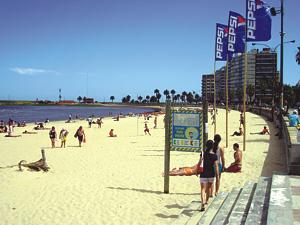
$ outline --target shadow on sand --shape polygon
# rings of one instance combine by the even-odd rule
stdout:
[[[273,123],[266,121],[270,131],[269,147],[267,152],[263,152],[267,154],[264,162],[261,174],[261,176],[267,177],[271,177],[274,171],[280,171],[285,173],[287,172],[286,167],[286,156],[283,144],[283,140],[274,135],[277,133],[277,129]]]

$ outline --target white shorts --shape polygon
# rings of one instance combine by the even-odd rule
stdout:
[[[214,183],[215,177],[206,178],[200,177],[200,183]]]

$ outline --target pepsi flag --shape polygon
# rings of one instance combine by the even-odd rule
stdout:
[[[269,8],[265,6],[264,2],[261,0],[246,0],[247,30],[247,34],[246,41],[267,41],[271,39],[271,16],[269,10]]]
[[[227,59],[227,45],[228,33],[228,29],[227,25],[225,25],[217,23],[216,26],[216,30],[215,49],[215,61],[226,61]]]
[[[230,59],[234,53],[243,53],[245,50],[245,42],[246,20],[243,16],[238,13],[231,11],[229,12],[228,29],[228,49],[227,47],[228,53]]]

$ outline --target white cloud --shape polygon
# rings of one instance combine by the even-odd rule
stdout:
[[[19,74],[24,75],[30,75],[47,74],[54,74],[58,75],[60,74],[56,71],[52,70],[41,69],[33,68],[17,67],[14,67],[16,68],[11,68],[10,70]]]

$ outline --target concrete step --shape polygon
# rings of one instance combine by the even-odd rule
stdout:
[[[228,195],[221,207],[220,209],[211,223],[211,225],[221,225],[226,224],[228,223],[228,219],[233,208],[237,200],[242,189],[240,188],[234,188]]]
[[[292,207],[293,219],[294,225],[299,225],[300,223],[300,176],[289,176],[290,189],[291,193],[292,203]]]
[[[270,197],[271,182],[271,178],[269,177],[260,177],[260,178],[255,191],[250,207],[246,221],[245,225],[254,225],[252,224],[261,225],[265,225],[267,221],[268,205]]]
[[[252,199],[256,186],[256,184],[252,182],[247,182],[244,186],[239,196],[228,220],[228,224],[233,225],[237,225],[244,224],[246,220],[250,206]]]
[[[290,181],[288,176],[280,175],[273,175],[272,177],[272,181],[270,197],[268,213],[267,221],[267,225],[275,225],[279,224],[290,225],[294,224],[293,219],[292,203],[290,185]]]
[[[215,200],[219,204],[224,201],[224,195],[227,195],[227,193],[220,193],[218,196],[213,199],[211,203],[207,206],[206,207],[205,211],[197,213],[194,214],[189,220],[186,224],[187,225],[194,225],[198,224],[202,216],[208,211],[209,211],[211,205],[214,205]]]
[[[181,211],[179,215],[171,224],[174,225],[181,225],[187,223],[187,222],[196,212],[200,212],[201,202],[202,201],[192,201],[188,206]]]
[[[228,195],[228,193],[225,193],[223,192],[219,194],[218,195],[214,200],[209,207],[202,216],[198,223],[196,224],[200,225],[204,225],[212,223],[211,222],[214,218],[220,209]]]

